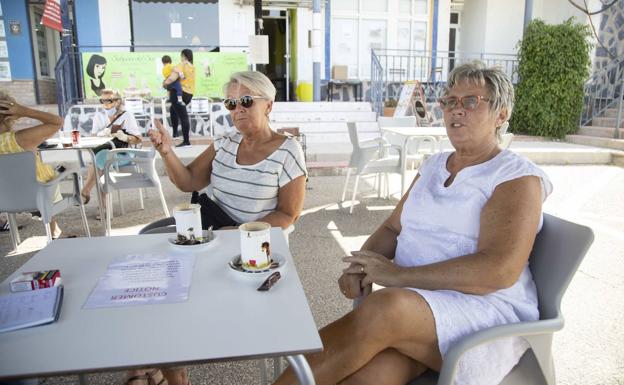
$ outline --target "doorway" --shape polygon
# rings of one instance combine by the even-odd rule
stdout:
[[[263,26],[264,34],[268,35],[269,45],[269,64],[265,65],[265,73],[273,83],[277,89],[276,101],[290,101],[290,80],[291,76],[290,71],[290,40],[291,42],[289,19],[289,11],[285,9],[271,9],[269,10],[263,10]]]
[[[44,8],[44,4],[29,3],[29,12],[33,55],[35,64],[36,80],[35,93],[36,91],[36,99],[39,104],[53,104],[57,103],[56,92],[55,66],[61,54],[60,39],[60,33],[41,24]]]
[[[459,45],[460,21],[460,13],[452,11],[450,15],[449,44],[448,43],[449,59],[449,66],[448,71],[450,72],[454,67],[455,63],[456,55],[460,49]]]

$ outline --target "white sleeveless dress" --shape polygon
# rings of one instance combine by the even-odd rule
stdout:
[[[398,265],[409,267],[434,263],[477,252],[481,211],[499,184],[525,176],[537,176],[541,179],[543,201],[551,193],[552,185],[546,174],[530,161],[508,150],[504,150],[485,163],[468,167],[459,172],[449,187],[443,185],[450,175],[445,165],[451,152],[436,154],[423,163],[419,171],[420,177],[410,192],[403,209],[401,217],[402,230],[399,236],[394,262]],[[440,352],[444,356],[451,345],[460,338],[481,329],[497,325],[538,319],[536,288],[527,264],[514,286],[486,295],[472,295],[450,290],[425,290],[412,288],[427,301],[434,315]],[[456,384],[475,385],[498,384],[518,361],[529,345],[522,339],[514,337],[481,346],[466,353],[460,362]]]

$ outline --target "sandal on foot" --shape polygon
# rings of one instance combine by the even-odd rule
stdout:
[[[88,204],[90,200],[90,196],[89,194],[81,193],[80,194],[83,202],[83,206],[84,205]]]

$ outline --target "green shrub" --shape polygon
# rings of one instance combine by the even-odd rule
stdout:
[[[589,76],[591,43],[589,42],[590,30],[588,26],[573,23],[571,18],[562,24],[554,25],[545,24],[542,20],[536,19],[529,24],[519,47],[518,57],[519,61],[518,71],[519,81],[515,88],[516,102],[510,122],[510,128],[512,132],[532,135],[561,138],[568,134],[576,132],[583,105],[583,86]]]

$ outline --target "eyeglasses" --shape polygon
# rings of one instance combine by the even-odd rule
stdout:
[[[482,101],[490,103],[490,98],[485,97],[481,96],[471,95],[461,97],[451,96],[439,98],[438,102],[443,110],[450,110],[456,107],[459,102],[464,109],[468,111],[473,111],[478,108],[480,102]]]
[[[223,102],[226,108],[231,111],[236,109],[237,104],[239,104],[245,108],[250,108],[253,104],[253,99],[265,99],[265,97],[259,96],[254,96],[246,95],[239,98],[226,98]]]
[[[109,104],[119,100],[118,98],[114,98],[112,99],[99,99],[100,103],[103,104]]]

